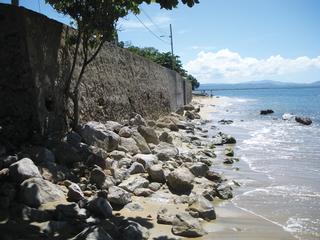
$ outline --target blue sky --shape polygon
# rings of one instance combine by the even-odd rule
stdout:
[[[155,47],[162,51],[170,51],[169,38],[169,24],[173,24],[175,54],[179,55],[187,70],[198,78],[202,83],[213,82],[237,82],[266,79],[296,82],[311,82],[320,80],[320,0],[200,0],[200,4],[192,8],[181,5],[172,11],[160,10],[158,5],[142,5],[143,12],[137,17],[158,36],[165,35],[162,41],[152,35],[138,20],[134,15],[130,15],[119,23],[120,30],[119,35],[120,40],[142,47],[149,46]],[[70,21],[57,14],[40,0],[40,8],[41,12],[60,21]],[[36,11],[39,11],[38,0],[21,0],[21,4]]]

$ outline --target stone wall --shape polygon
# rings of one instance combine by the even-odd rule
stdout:
[[[10,141],[14,143],[35,140],[41,141],[48,136],[59,135],[68,129],[67,113],[69,108],[63,93],[64,85],[70,69],[72,55],[65,46],[65,38],[74,31],[64,25],[31,11],[10,5],[0,4],[0,103],[0,141]],[[114,46],[106,43],[97,58],[88,66],[80,92],[81,121],[95,120],[99,121],[127,119],[131,113],[136,112],[147,118],[156,118],[173,110],[191,101],[191,84],[183,79],[177,73],[165,68],[123,49]],[[76,72],[80,71],[80,65],[76,66]]]

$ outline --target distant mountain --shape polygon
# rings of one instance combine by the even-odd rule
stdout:
[[[216,83],[208,84],[201,84],[199,90],[204,89],[249,89],[268,88],[286,88],[305,87],[309,87],[320,86],[320,81],[315,82],[307,84],[293,83],[282,82],[278,81],[266,80],[262,80],[260,81],[250,81],[242,83],[228,84],[214,84]]]

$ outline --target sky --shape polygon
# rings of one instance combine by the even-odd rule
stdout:
[[[190,8],[182,4],[172,11],[161,9],[156,4],[142,5],[142,12],[137,16],[131,14],[118,22],[119,34],[119,40],[141,47],[153,47],[165,52],[170,51],[169,24],[172,24],[173,30],[174,53],[180,56],[184,67],[202,83],[230,83],[261,80],[270,80],[306,83],[320,80],[320,0],[200,0],[200,4]],[[22,5],[65,23],[71,22],[68,18],[58,14],[42,0],[20,0]],[[10,1],[0,0],[3,4]]]

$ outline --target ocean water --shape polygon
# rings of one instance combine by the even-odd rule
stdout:
[[[235,151],[240,160],[238,164],[240,171],[234,171],[233,177],[243,185],[237,190],[236,195],[232,201],[238,207],[280,226],[286,231],[290,232],[296,239],[320,239],[320,88],[300,88],[298,89],[275,89],[233,90],[215,91],[215,95],[220,96],[222,104],[216,106],[217,112],[212,113],[211,118],[216,122],[222,119],[230,119],[235,122],[230,125],[217,125],[221,131],[234,135],[238,140]],[[292,121],[285,121],[281,118],[284,113],[289,113],[297,115],[310,117],[314,123],[310,126],[305,126]],[[261,109],[273,109],[275,114],[264,116],[259,115]],[[241,168],[245,163],[253,174],[241,174]]]

